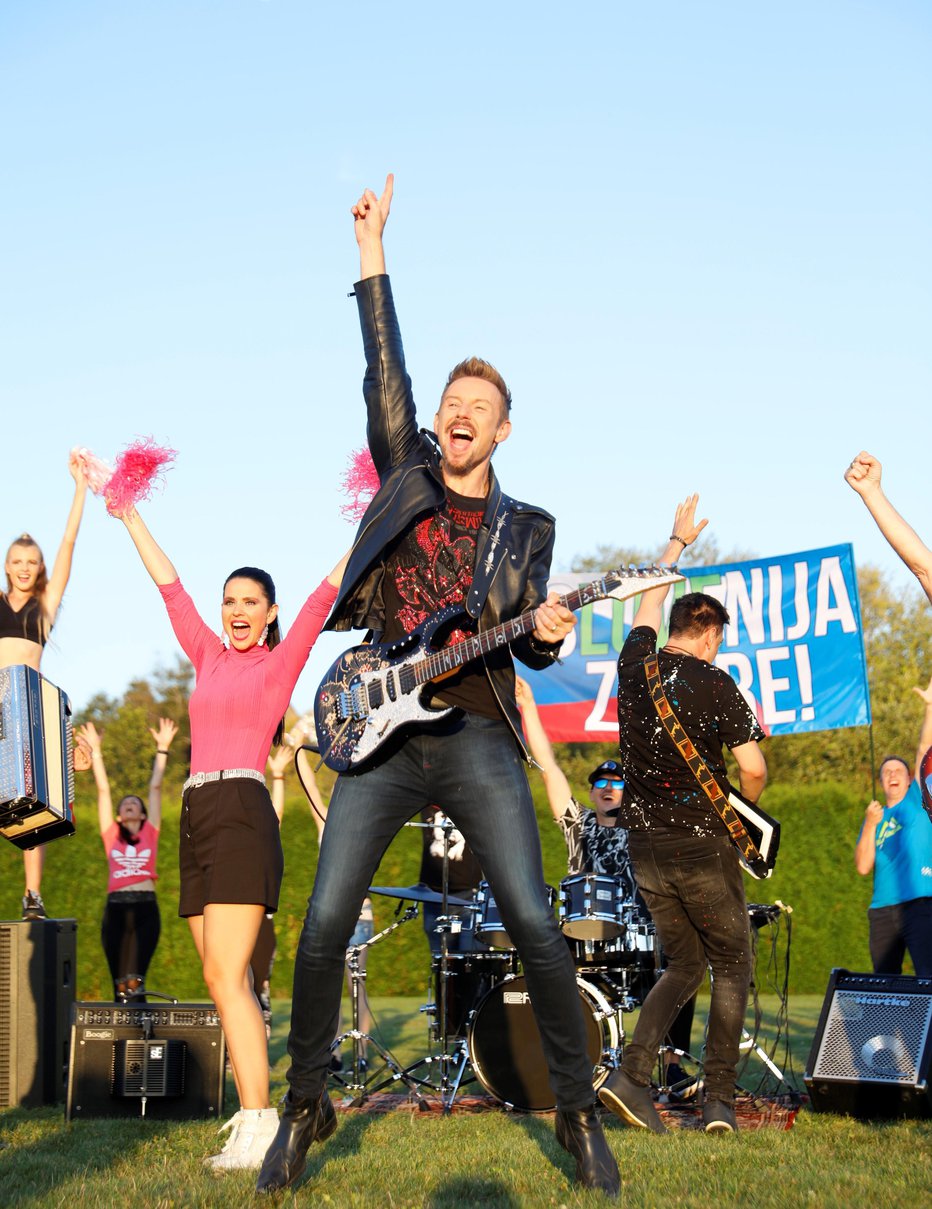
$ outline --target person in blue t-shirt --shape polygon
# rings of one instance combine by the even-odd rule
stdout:
[[[878,770],[886,805],[874,800],[868,805],[854,855],[857,872],[865,876],[873,872],[873,893],[868,913],[870,950],[874,973],[901,973],[904,954],[908,951],[917,976],[932,977],[932,823],[924,810],[918,780],[913,777],[906,761],[899,756],[887,756]],[[932,679],[926,689],[913,689],[926,704],[918,748],[917,765],[932,743]]]

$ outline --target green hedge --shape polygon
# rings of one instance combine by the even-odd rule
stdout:
[[[853,848],[865,805],[860,796],[840,785],[816,785],[798,788],[774,786],[766,793],[765,806],[781,820],[783,840],[777,872],[769,882],[747,882],[748,899],[759,902],[781,901],[793,907],[791,988],[798,993],[822,993],[833,965],[869,970],[865,913],[870,893],[870,879],[858,877],[853,868]],[[52,843],[48,849],[43,893],[50,913],[79,920],[77,991],[81,998],[109,999],[108,972],[99,939],[99,924],[105,899],[106,865],[96,826],[96,808],[86,781],[80,789],[78,834]],[[289,778],[283,833],[286,867],[280,910],[276,918],[278,949],[272,994],[290,995],[295,949],[317,862],[316,834],[304,800]],[[176,855],[179,820],[178,795],[167,792],[161,845],[159,895],[162,912],[162,937],[147,979],[151,987],[184,998],[206,995],[187,927],[174,913],[179,888]],[[369,985],[374,995],[424,995],[429,982],[430,960],[420,920],[406,924],[373,948],[369,962]],[[407,885],[418,880],[421,831],[406,827],[391,845],[376,875],[376,884]],[[546,880],[556,886],[565,872],[565,851],[559,830],[551,820],[538,774],[531,775],[540,824]],[[23,863],[17,849],[4,843],[1,855],[3,874],[0,908],[3,918],[19,918]],[[397,901],[378,896],[374,901],[377,928],[393,921]]]

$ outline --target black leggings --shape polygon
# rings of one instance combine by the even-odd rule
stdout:
[[[101,928],[101,939],[114,985],[115,997],[127,989],[127,979],[133,976],[140,979],[144,978],[157,945],[160,933],[160,913],[155,893],[151,891],[127,891],[108,895]]]

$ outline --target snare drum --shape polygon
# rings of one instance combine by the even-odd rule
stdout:
[[[471,952],[448,954],[446,986],[446,1031],[448,1039],[465,1038],[471,1014],[478,1003],[495,985],[517,973],[517,955],[513,952]],[[431,984],[433,989],[436,1023],[439,1032],[443,974],[441,956],[434,954],[431,965]]]
[[[488,1092],[509,1107],[527,1111],[546,1111],[555,1107],[555,1098],[550,1085],[539,1032],[530,1002],[525,979],[522,975],[493,986],[476,1009],[469,1031],[468,1041],[470,1060],[477,1078]],[[617,1017],[607,999],[596,986],[577,977],[577,986],[585,1023],[588,1055],[594,1067],[593,1087],[599,1087],[615,1064],[619,1042]]]
[[[622,935],[625,929],[624,914],[623,885],[620,879],[607,875],[588,873],[582,873],[562,880],[560,890],[560,922],[563,932],[572,939],[587,940],[604,940]]]

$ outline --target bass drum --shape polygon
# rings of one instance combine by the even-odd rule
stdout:
[[[528,1111],[547,1111],[555,1108],[555,1097],[550,1085],[539,1032],[523,975],[493,986],[480,1003],[473,1017],[468,1038],[470,1060],[476,1076],[485,1089],[508,1107]],[[605,1060],[613,1063],[620,1043],[616,1016],[608,1001],[597,987],[577,977],[576,981],[586,1029],[587,1052],[594,1069],[594,1086],[598,1088],[610,1073]]]

